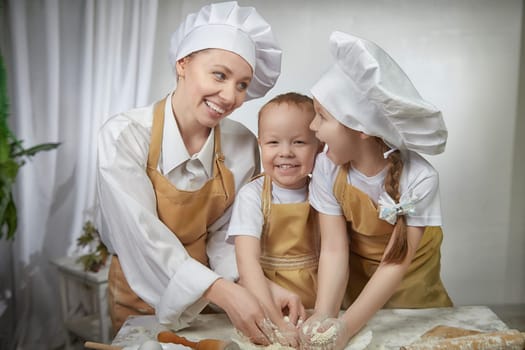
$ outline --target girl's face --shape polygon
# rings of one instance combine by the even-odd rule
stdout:
[[[182,108],[177,111],[187,118],[191,117],[204,127],[214,128],[221,120],[229,115],[244,102],[248,86],[252,78],[252,70],[250,65],[240,56],[229,51],[218,49],[206,49],[192,54],[178,61],[176,67],[179,78],[177,88],[183,90]]]
[[[259,141],[263,168],[265,173],[270,176],[275,183],[282,188],[295,189],[300,188],[306,184],[308,176],[312,171],[316,155],[320,150],[320,144],[313,133],[309,128],[309,124],[312,119],[311,112],[296,105],[287,103],[272,103],[264,107],[260,117],[259,126]]]
[[[342,124],[320,105],[318,101],[314,98],[314,106],[316,113],[314,120],[310,123],[310,129],[314,131],[317,138],[326,144],[327,148],[326,154],[335,164],[342,165],[354,160],[354,155],[359,145],[362,133],[347,127]]]

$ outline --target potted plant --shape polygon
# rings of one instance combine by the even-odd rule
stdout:
[[[89,251],[80,257],[76,260],[83,265],[85,271],[98,272],[106,263],[109,253],[107,248],[101,240],[98,230],[90,220],[87,220],[83,226],[83,234],[77,238],[77,246],[81,248],[87,247]]]
[[[18,221],[17,218],[17,211],[13,196],[13,188],[19,168],[25,164],[26,160],[41,151],[46,151],[54,149],[58,147],[61,143],[44,143],[28,148],[24,148],[21,140],[17,139],[13,132],[9,128],[8,124],[9,106],[7,92],[7,78],[2,55],[0,55],[0,239],[5,237],[8,241],[14,239]]]

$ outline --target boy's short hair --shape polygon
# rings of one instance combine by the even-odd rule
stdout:
[[[258,116],[258,130],[260,126],[260,120],[263,113],[267,106],[274,104],[279,105],[285,103],[291,105],[293,105],[305,110],[306,112],[311,114],[313,119],[315,112],[312,98],[308,96],[299,93],[293,92],[286,93],[280,94],[274,97],[263,105],[259,111]]]

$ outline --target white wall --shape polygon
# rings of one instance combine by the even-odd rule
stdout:
[[[276,86],[265,99],[249,102],[234,114],[234,118],[244,123],[255,132],[257,111],[264,102],[276,94],[292,90],[307,93],[309,88],[331,63],[326,39],[333,30],[345,31],[374,41],[386,49],[408,73],[421,95],[442,109],[449,132],[447,149],[444,154],[428,158],[440,172],[445,239],[442,248],[442,277],[456,304],[525,303],[525,239],[524,142],[518,137],[525,133],[525,105],[520,105],[521,120],[517,118],[518,106],[522,5],[520,0],[485,1],[477,0],[460,0],[438,1],[429,0],[337,1],[301,1],[297,0],[251,1],[239,0],[241,5],[254,6],[271,24],[284,51],[282,74]],[[167,62],[167,52],[170,35],[183,16],[200,8],[207,1],[173,1],[163,0],[159,9],[159,23],[151,100],[158,99],[168,92],[172,85],[172,74]]]

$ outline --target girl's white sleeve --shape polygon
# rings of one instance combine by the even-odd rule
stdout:
[[[413,212],[407,216],[407,225],[424,227],[427,226],[442,226],[442,221],[441,208],[439,190],[439,177],[437,171],[424,159],[419,155],[411,153],[410,160],[405,167],[406,171],[401,182],[401,188],[402,194],[399,202],[409,201],[412,197],[415,201]]]
[[[335,181],[339,168],[323,152],[317,156],[309,188],[309,200],[312,207],[322,214],[333,215],[342,215],[343,213],[339,204],[333,193],[333,189]]]

